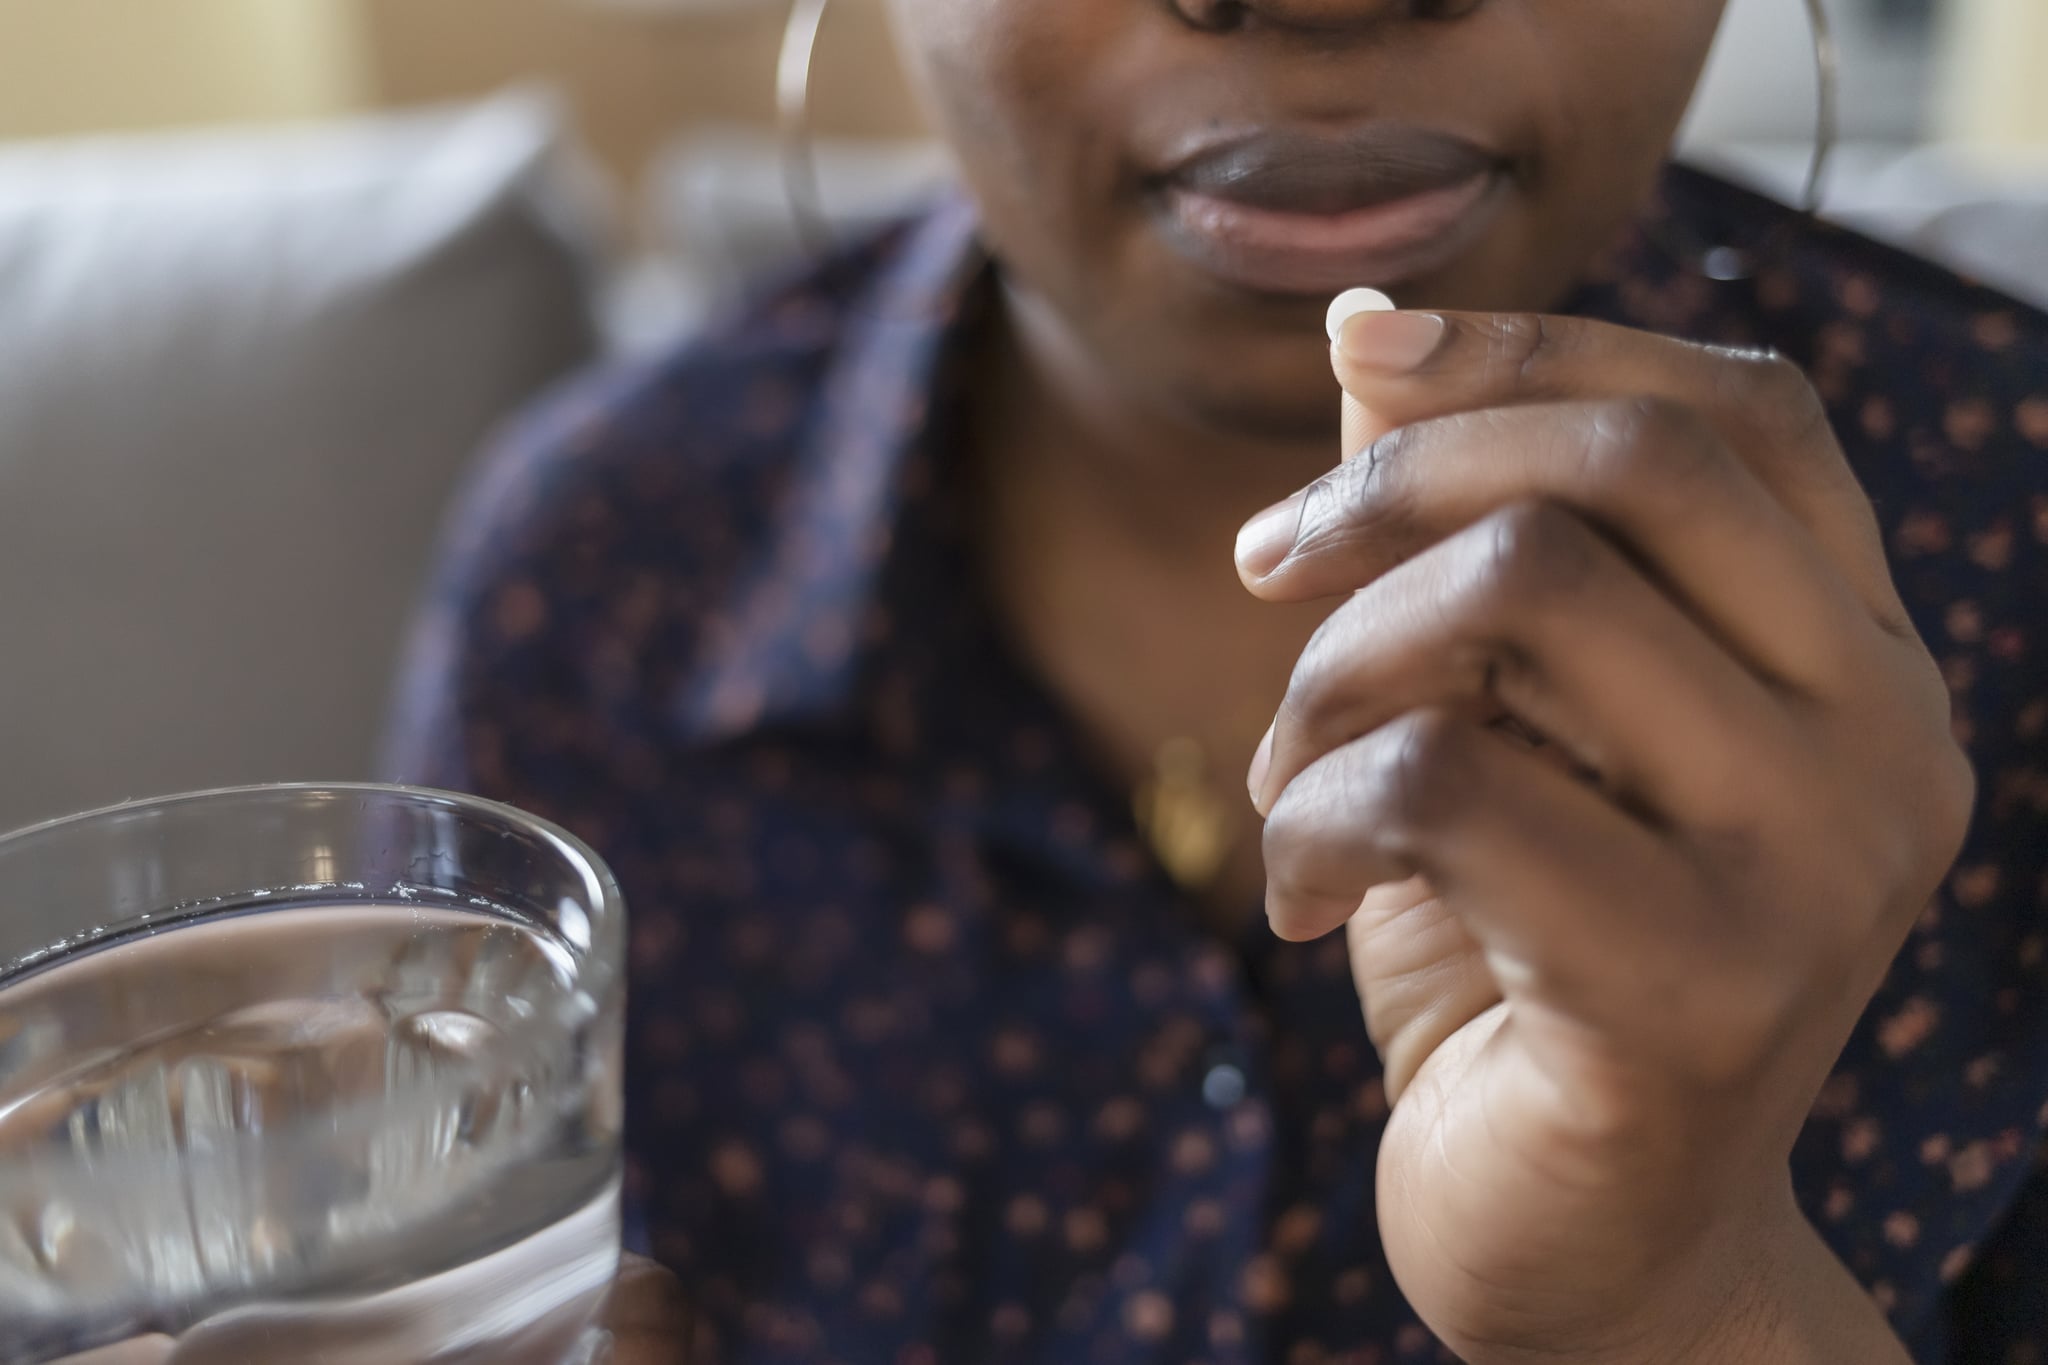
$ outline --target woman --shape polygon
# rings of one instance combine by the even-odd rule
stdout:
[[[1720,0],[1404,3],[1387,0],[897,0],[903,36],[970,195],[791,286],[680,355],[575,387],[521,429],[478,485],[423,633],[398,750],[400,776],[488,793],[566,821],[611,857],[634,908],[630,1201],[728,1359],[751,1361],[2005,1361],[2048,1350],[2048,1209],[2027,1184],[2048,1093],[2039,894],[2047,862],[2048,318],[1661,160],[1719,20]],[[1326,350],[1323,306],[1348,285],[1384,287],[1408,310],[1355,317]],[[1751,278],[1717,283],[1692,264],[1719,242],[1754,252]],[[1251,802],[1220,796],[1248,764]]]

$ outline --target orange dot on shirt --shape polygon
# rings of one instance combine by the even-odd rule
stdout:
[[[1948,1161],[1951,1184],[1958,1193],[1969,1193],[1983,1188],[1991,1182],[1998,1164],[1995,1153],[1987,1142],[1971,1142]]]
[[[1071,1249],[1084,1254],[1101,1248],[1108,1240],[1107,1224],[1100,1212],[1092,1208],[1082,1208],[1069,1211],[1064,1220],[1065,1237]]]
[[[935,1214],[950,1215],[958,1213],[965,1206],[966,1194],[963,1183],[951,1175],[936,1175],[926,1181],[923,1191],[923,1198],[926,1208]]]
[[[764,1175],[762,1164],[752,1149],[741,1143],[730,1142],[720,1146],[711,1157],[711,1175],[722,1192],[732,1197],[743,1198],[757,1193],[763,1183]]]
[[[1012,1236],[1023,1237],[1036,1236],[1045,1230],[1049,1221],[1049,1211],[1044,1200],[1038,1196],[1024,1193],[1011,1201],[1006,1212],[1005,1224]]]
[[[1927,997],[1917,996],[1908,1000],[1895,1014],[1883,1021],[1878,1030],[1879,1044],[1888,1056],[1898,1058],[1914,1050],[1934,1032],[1940,1020],[1939,1006]]]
[[[1262,1254],[1252,1258],[1245,1267],[1240,1282],[1240,1296],[1245,1306],[1252,1312],[1263,1315],[1275,1313],[1284,1308],[1291,1298],[1291,1285],[1286,1272],[1276,1257],[1269,1254]]]
[[[1959,904],[1967,908],[1979,908],[1989,903],[1997,894],[2001,879],[2001,866],[1996,863],[1987,863],[1959,869],[1951,877],[1951,889]]]
[[[1976,344],[1985,350],[1995,352],[2010,348],[2019,338],[2019,330],[2014,315],[2010,312],[2001,310],[1978,315],[1972,322],[1971,335]]]
[[[955,922],[949,911],[937,905],[925,904],[913,908],[906,917],[904,931],[906,943],[916,952],[926,955],[939,955],[952,947],[956,937]]]
[[[1949,405],[1944,414],[1943,429],[1950,442],[1964,450],[1973,451],[1981,448],[1997,430],[1998,414],[1988,402],[1975,398],[1961,400]]]
[[[1141,1102],[1130,1096],[1120,1096],[1108,1100],[1097,1113],[1094,1123],[1095,1132],[1105,1140],[1112,1142],[1125,1142],[1136,1136],[1144,1128],[1145,1110]]]
[[[1174,1306],[1164,1293],[1154,1290],[1145,1290],[1132,1295],[1124,1304],[1123,1319],[1125,1330],[1135,1340],[1142,1342],[1160,1342],[1171,1334],[1175,1319]]]
[[[1837,292],[1838,299],[1845,310],[1853,316],[1861,318],[1870,318],[1876,316],[1882,305],[1882,293],[1875,281],[1865,275],[1852,275],[1842,281]]]
[[[1370,1293],[1373,1279],[1371,1269],[1361,1266],[1354,1266],[1340,1273],[1333,1282],[1331,1293],[1333,1302],[1340,1306],[1353,1306],[1365,1300]]]
[[[1025,1075],[1035,1070],[1039,1063],[1039,1049],[1036,1037],[1020,1029],[1006,1029],[997,1035],[992,1045],[992,1061],[999,1074],[1013,1077]]]
[[[548,621],[548,609],[546,599],[536,586],[524,579],[507,584],[499,590],[493,603],[492,618],[494,629],[503,640],[516,642],[527,639],[538,632]]]
[[[1197,1130],[1189,1130],[1180,1134],[1173,1143],[1170,1160],[1173,1170],[1185,1174],[1196,1174],[1207,1170],[1214,1164],[1216,1157],[1216,1144],[1208,1134]]]
[[[1289,1208],[1278,1220],[1272,1236],[1272,1248],[1283,1255],[1296,1256],[1306,1251],[1315,1243],[1322,1226],[1321,1210],[1311,1205],[1299,1204]]]
[[[999,1339],[1011,1339],[1020,1338],[1030,1333],[1032,1322],[1031,1314],[1023,1305],[1015,1303],[1005,1303],[997,1306],[991,1315],[990,1330],[992,1335]]]
[[[2036,395],[2020,402],[2015,414],[2015,424],[2020,433],[2034,445],[2048,449],[2048,395]]]

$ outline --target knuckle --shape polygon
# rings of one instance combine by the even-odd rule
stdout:
[[[1919,914],[1953,868],[1964,846],[1976,810],[1978,776],[1964,748],[1943,736],[1908,770],[1908,779],[1876,787],[1897,793],[1893,799],[1867,804],[1828,869],[1831,880],[1844,891],[1844,903],[1878,912],[1871,925],[1891,950],[1897,947],[1894,937]]]
[[[1813,984],[1810,978],[1795,978],[1793,973],[1724,973],[1695,975],[1684,983],[1673,982],[1673,993],[1667,996],[1687,1023],[1687,1061],[1696,1080],[1713,1090],[1740,1093],[1755,1086],[1779,1055],[1799,1005]]]
[[[1364,890],[1356,881],[1352,860],[1343,849],[1356,838],[1350,832],[1360,816],[1332,799],[1313,779],[1291,783],[1274,806],[1261,835],[1261,850],[1266,876],[1269,920],[1283,936],[1291,937],[1305,925],[1320,933],[1331,906],[1353,907]]]
[[[1711,427],[1691,408],[1659,395],[1610,400],[1595,407],[1584,452],[1588,474],[1596,483],[1627,487],[1688,504],[1702,488],[1727,478],[1727,453]]]
[[[1281,726],[1296,726],[1312,734],[1322,732],[1322,721],[1349,670],[1355,598],[1321,621],[1298,659],[1277,712]]]
[[[1507,384],[1523,391],[1541,391],[1557,347],[1553,322],[1541,314],[1495,314],[1489,328],[1488,367],[1495,382]]]
[[[1763,425],[1774,438],[1796,449],[1814,446],[1818,437],[1831,437],[1831,428],[1825,404],[1802,368],[1778,351],[1737,352],[1723,371],[1726,398],[1737,412]]]
[[[1445,709],[1431,708],[1412,712],[1388,724],[1375,739],[1373,759],[1359,778],[1361,787],[1355,797],[1358,809],[1367,812],[1397,853],[1412,853],[1453,820],[1474,789],[1473,778],[1476,758],[1469,729]]]
[[[1355,456],[1308,487],[1297,546],[1298,554],[1369,534],[1381,534],[1404,519],[1408,501],[1402,478],[1419,435],[1415,427],[1400,427],[1380,437]]]
[[[1492,515],[1487,524],[1483,567],[1474,586],[1484,600],[1486,614],[1497,629],[1512,629],[1579,595],[1605,565],[1604,547],[1597,533],[1579,516],[1558,502],[1545,499],[1516,503]]]
[[[1978,774],[1966,751],[1956,743],[1944,741],[1917,786],[1921,798],[1910,816],[1908,837],[1891,841],[1893,849],[1911,849],[1910,865],[1899,869],[1899,876],[1890,889],[1895,893],[1901,883],[1920,893],[1929,890],[1928,880],[1945,877],[1961,854],[1975,814],[1978,795]],[[1908,906],[1917,914],[1917,897]]]
[[[1945,746],[1933,786],[1940,849],[1948,861],[1957,856],[1975,815],[1979,793],[1979,777],[1975,766],[1967,751],[1959,744],[1951,742]]]

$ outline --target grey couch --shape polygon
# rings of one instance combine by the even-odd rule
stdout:
[[[449,490],[489,427],[596,350],[589,238],[551,104],[518,95],[460,110],[285,132],[191,135],[0,148],[0,829],[99,803],[221,783],[367,777],[394,657]]]

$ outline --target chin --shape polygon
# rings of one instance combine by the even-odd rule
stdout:
[[[1333,375],[1321,320],[1327,304],[1318,301],[1280,331],[1265,317],[1239,328],[1217,327],[1207,333],[1214,345],[1202,353],[1159,352],[1168,368],[1147,377],[1154,391],[1166,394],[1173,407],[1193,425],[1219,436],[1256,443],[1327,443],[1334,465],[1341,433],[1341,391]],[[1188,332],[1177,337],[1186,348]]]
[[[1341,434],[1341,395],[1333,378],[1321,385],[1257,383],[1242,376],[1192,376],[1173,385],[1174,404],[1190,425],[1222,437],[1247,443],[1298,445],[1324,441],[1328,446],[1332,465],[1338,463]],[[1322,359],[1320,372],[1327,378],[1327,361]]]

